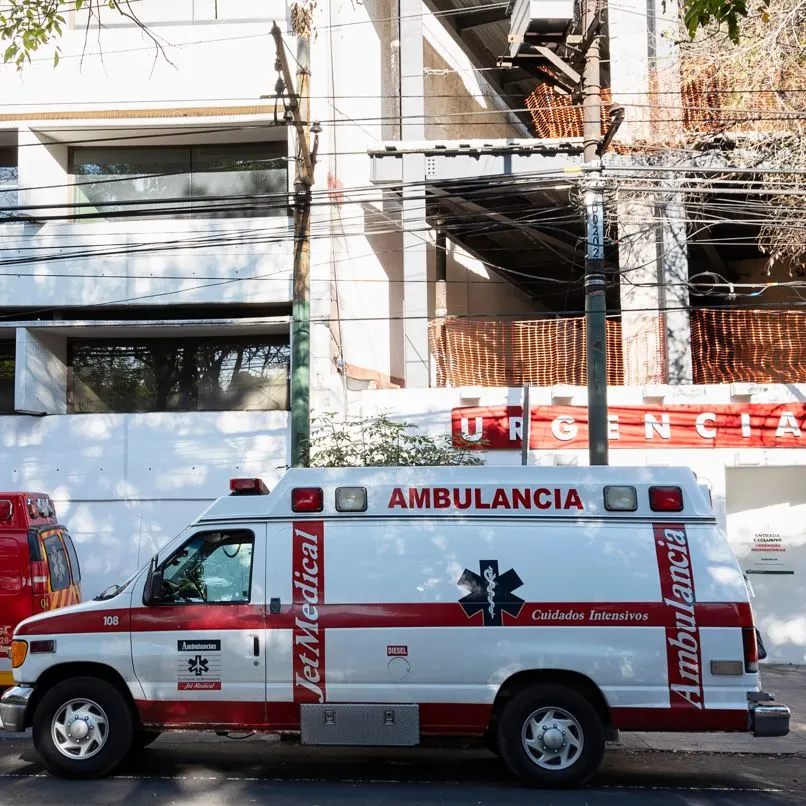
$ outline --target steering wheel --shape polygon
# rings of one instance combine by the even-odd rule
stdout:
[[[189,601],[193,598],[197,597],[205,602],[206,597],[195,583],[190,580],[185,580],[185,585],[179,585],[170,580],[163,579],[163,585],[170,599],[180,598]]]

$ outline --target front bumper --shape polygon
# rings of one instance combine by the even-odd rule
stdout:
[[[761,737],[785,736],[789,734],[790,709],[785,705],[774,702],[774,697],[764,692],[749,694],[750,704],[750,727],[754,736]]]
[[[0,700],[0,729],[9,732],[25,732],[26,712],[29,701],[34,689],[26,686],[16,686],[4,692]]]

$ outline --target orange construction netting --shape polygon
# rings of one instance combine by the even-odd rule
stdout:
[[[429,328],[430,347],[436,366],[437,386],[519,386],[525,383],[540,386],[563,384],[580,386],[586,384],[585,322],[583,317],[525,321],[504,321],[487,319],[431,321]],[[624,382],[621,329],[620,321],[607,321],[607,346],[608,384],[621,386]]]
[[[691,328],[694,384],[716,384],[736,382],[767,383],[796,383],[806,381],[806,311],[776,310],[732,310],[702,309],[691,312]]]
[[[511,387],[529,383],[536,386],[568,385],[581,386],[586,384],[585,322],[583,317],[521,321],[504,321],[489,319],[451,319],[432,321],[429,326],[430,350],[436,367],[437,387],[479,386],[490,387]],[[723,384],[735,382],[768,383],[806,383],[806,311],[695,309],[690,312],[693,379],[694,384]],[[641,381],[625,377],[623,330],[620,320],[607,320],[607,364],[609,385],[665,381],[663,336],[654,339],[654,328],[642,329],[632,336],[628,348],[633,363],[643,368]],[[658,369],[657,378],[646,375],[650,366]],[[665,331],[660,318],[657,326]]]
[[[530,111],[538,138],[560,139],[579,138],[583,137],[583,119],[581,106],[573,101],[570,95],[560,95],[549,84],[539,84],[531,95],[526,98],[525,102]],[[606,130],[611,100],[610,89],[602,89],[601,115],[603,131]]]

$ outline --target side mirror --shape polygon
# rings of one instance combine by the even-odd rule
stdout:
[[[152,568],[146,581],[144,592],[144,604],[149,605],[158,604],[164,600],[164,595],[163,574],[161,569]]]

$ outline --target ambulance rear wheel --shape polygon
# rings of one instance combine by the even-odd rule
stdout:
[[[513,698],[502,713],[498,726],[498,742],[502,758],[513,773],[528,785],[544,787],[566,787],[583,785],[593,775],[601,764],[605,747],[605,733],[601,718],[594,707],[576,691],[559,685],[541,685],[526,689]]]
[[[52,774],[67,778],[98,778],[109,774],[122,762],[132,747],[134,729],[131,709],[121,693],[111,684],[103,680],[90,677],[81,677],[64,681],[54,686],[43,697],[36,710],[33,721],[33,742],[45,768]]]

